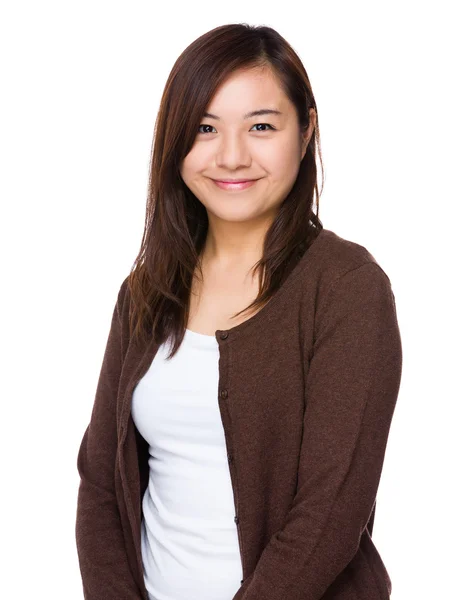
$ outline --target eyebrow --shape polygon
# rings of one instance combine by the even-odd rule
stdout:
[[[244,120],[245,120],[255,116],[258,116],[270,114],[279,116],[283,114],[282,112],[274,109],[261,109],[249,112],[242,116]],[[218,120],[221,118],[208,112],[204,112],[203,117]]]

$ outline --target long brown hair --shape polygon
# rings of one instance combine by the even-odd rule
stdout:
[[[131,301],[128,323],[133,336],[160,344],[171,337],[173,344],[168,358],[173,357],[183,340],[188,320],[190,295],[195,270],[200,270],[200,257],[207,235],[208,219],[205,207],[184,183],[179,171],[181,163],[192,147],[206,108],[224,79],[234,71],[249,68],[271,68],[297,110],[301,132],[309,126],[309,109],[314,108],[317,116],[316,104],[306,71],[297,54],[283,37],[270,27],[239,23],[220,26],[204,34],[188,46],[178,58],[166,82],[156,121],[150,165],[145,225],[139,253],[127,278]],[[295,263],[305,252],[323,228],[319,217],[319,196],[317,180],[316,150],[319,154],[322,173],[322,193],[324,176],[317,118],[314,130],[293,187],[280,206],[274,221],[265,235],[263,256],[253,267],[254,272],[259,269],[259,293],[254,302],[235,315],[265,305],[279,287]],[[316,215],[311,209],[316,194]]]

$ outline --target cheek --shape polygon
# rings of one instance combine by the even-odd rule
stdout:
[[[278,144],[270,144],[263,149],[259,154],[263,166],[265,165],[269,172],[276,173],[279,177],[294,171],[294,167],[299,165],[300,148],[292,137],[285,137],[280,140]]]
[[[192,153],[185,158],[182,172],[186,178],[191,179],[197,178],[197,179],[201,178],[206,171],[209,167],[209,161],[203,153],[198,152]]]
[[[293,153],[289,153],[284,155],[280,155],[277,160],[274,159],[272,167],[270,171],[273,179],[282,183],[289,179],[294,179],[297,175],[299,169],[300,163],[297,156]]]
[[[279,162],[281,171],[287,173],[285,174],[296,176],[300,166],[301,158],[301,147],[297,139],[291,139],[279,155]]]

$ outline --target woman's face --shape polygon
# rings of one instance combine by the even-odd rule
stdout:
[[[190,152],[182,162],[181,175],[186,185],[207,209],[209,217],[229,221],[246,221],[266,217],[272,219],[294,184],[303,157],[314,128],[316,115],[314,109],[310,110],[311,123],[304,137],[300,131],[296,110],[269,69],[249,69],[235,72],[222,84],[207,109]],[[250,179],[257,180],[251,186],[244,189],[226,190],[217,186],[213,180],[229,179]],[[265,114],[246,116],[250,111],[273,110],[281,114]]]

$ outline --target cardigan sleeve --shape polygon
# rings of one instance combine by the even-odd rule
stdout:
[[[319,307],[315,321],[315,341],[305,385],[306,399],[296,495],[283,527],[274,534],[264,549],[252,574],[247,577],[232,600],[319,600],[355,554],[375,502],[390,428],[399,390],[402,368],[402,349],[394,296],[389,278],[377,263],[369,262],[351,270],[337,278]]]
[[[108,598],[120,598],[124,600],[141,600],[141,594],[130,570],[125,549],[123,534],[115,491],[114,471],[117,448],[117,424],[116,407],[118,387],[122,365],[122,350],[121,301],[126,283],[126,279],[122,285],[114,308],[108,337],[101,368],[90,421],[83,436],[77,458],[77,466],[80,477],[77,504],[75,535],[85,600],[104,600]]]

